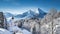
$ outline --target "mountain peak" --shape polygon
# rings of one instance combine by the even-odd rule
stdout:
[[[47,13],[42,10],[39,8],[38,9],[39,13],[39,17],[43,18]]]
[[[42,10],[43,9],[38,8],[39,13],[47,13]]]

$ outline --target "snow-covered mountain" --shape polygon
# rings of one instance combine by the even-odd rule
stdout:
[[[42,10],[39,8],[38,7],[39,15],[38,17],[43,18],[47,13]]]
[[[34,11],[30,10],[22,14],[19,14],[14,17],[18,18],[27,18],[36,17],[43,18],[45,14],[46,15],[48,13],[45,12],[39,8],[37,9],[39,13],[35,13]]]
[[[15,18],[19,18],[17,19],[21,18],[24,19],[25,18],[29,18],[34,17],[43,18],[47,13],[42,10],[39,8],[37,9],[39,13],[33,12],[35,11],[30,10],[21,14],[15,15],[12,14],[7,12],[3,14],[5,15],[7,19],[10,19],[13,15],[14,17]]]
[[[7,12],[3,14],[6,16],[4,17],[8,18],[14,16],[13,14]]]
[[[34,17],[36,13],[31,10],[30,10],[26,12],[25,13],[16,15],[15,18],[29,18]]]

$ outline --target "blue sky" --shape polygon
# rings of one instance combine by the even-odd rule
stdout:
[[[48,12],[49,9],[52,8],[57,8],[55,9],[60,10],[60,0],[0,0],[0,11],[6,12],[10,12],[14,11],[16,14],[17,11],[22,13],[22,12],[26,11],[30,9],[35,10],[36,8],[40,8],[45,11]]]

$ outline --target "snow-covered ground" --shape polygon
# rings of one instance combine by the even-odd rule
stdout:
[[[11,26],[13,27],[9,27],[8,30],[11,32],[17,32],[15,33],[19,32],[25,34],[30,34],[32,33],[25,29],[22,29],[16,26]]]
[[[8,29],[6,29],[0,28],[0,34],[15,34],[13,33],[18,34],[30,34],[32,33],[28,31],[28,30],[20,28],[19,27],[14,25],[14,21],[16,20],[10,20],[8,23]]]
[[[1,28],[0,29],[0,34],[13,34],[15,31],[15,34],[30,34],[32,33],[25,29],[22,29],[16,26],[12,26],[11,28],[10,26],[8,30]]]
[[[0,29],[0,34],[13,34],[11,32],[5,29],[1,28]]]

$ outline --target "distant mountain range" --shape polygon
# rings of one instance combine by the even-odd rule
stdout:
[[[4,14],[6,17],[7,18],[14,16],[14,19],[15,18],[29,18],[34,17],[43,18],[47,13],[42,10],[39,8],[37,9],[39,13],[35,13],[34,11],[30,10],[26,12],[25,12],[22,14],[15,15],[15,17],[13,14],[9,13],[4,13]]]
[[[3,14],[6,16],[4,17],[8,18],[14,16],[13,14],[7,12]]]

